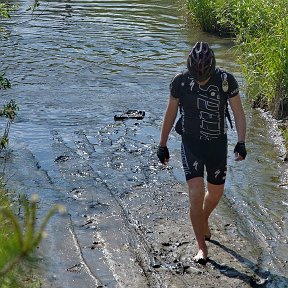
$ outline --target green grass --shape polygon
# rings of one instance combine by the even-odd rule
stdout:
[[[26,257],[22,257],[21,246],[18,240],[18,237],[15,229],[10,220],[4,213],[0,213],[0,270],[1,272],[7,268],[11,263],[14,263],[13,267],[5,272],[4,275],[0,275],[0,288],[14,288],[19,287],[28,288],[41,287],[39,277],[35,271],[34,263],[36,258],[32,258],[32,253]],[[12,213],[17,217],[17,210],[21,211],[20,210],[20,201],[12,204],[11,200],[11,196],[8,192],[2,185],[2,181],[0,178],[0,210],[6,209]]]
[[[284,118],[288,116],[288,12],[288,4],[287,0],[233,0],[229,1],[219,0],[206,0],[202,1],[192,0],[188,0],[188,6],[192,17],[201,27],[204,31],[216,33],[222,35],[233,37],[238,45],[238,51],[240,56],[238,60],[241,66],[247,82],[247,95],[256,106],[267,107],[273,114],[277,118]]]
[[[55,205],[49,210],[44,218],[38,224],[37,215],[39,201],[37,196],[32,196],[30,201],[26,196],[13,194],[14,202],[10,202],[12,198],[4,188],[0,178],[0,265],[0,288],[14,288],[18,287],[25,288],[32,288],[41,287],[41,283],[39,275],[37,275],[37,258],[35,254],[35,250],[39,245],[45,233],[45,228],[50,218],[57,212],[65,212],[65,208],[60,205]]]

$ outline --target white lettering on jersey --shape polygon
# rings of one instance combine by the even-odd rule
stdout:
[[[221,134],[220,127],[221,122],[220,115],[219,110],[220,112],[220,95],[219,88],[214,85],[209,85],[208,89],[204,89],[199,85],[200,92],[199,90],[199,95],[197,101],[197,107],[200,111],[199,116],[201,121],[200,128],[200,139],[217,138]]]
[[[191,92],[192,91],[195,84],[195,81],[194,82],[193,78],[189,84]]]

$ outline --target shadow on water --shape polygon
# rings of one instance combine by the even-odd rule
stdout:
[[[249,269],[254,273],[250,277],[249,273],[245,274],[230,266],[217,263],[217,262],[210,258],[209,259],[209,263],[222,274],[230,278],[236,278],[241,280],[245,283],[249,284],[253,288],[267,287],[272,287],[283,288],[287,287],[288,279],[287,277],[277,275],[270,272],[261,268],[257,263],[254,263],[248,259],[242,256],[234,250],[233,250],[222,244],[216,240],[210,240],[210,242],[219,247],[232,256],[238,261]]]

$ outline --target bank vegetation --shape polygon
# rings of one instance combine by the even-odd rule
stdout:
[[[192,19],[199,24],[202,29],[207,32],[215,33],[221,36],[230,37],[234,39],[237,45],[238,60],[241,65],[243,73],[247,82],[247,95],[253,106],[266,109],[271,112],[274,117],[279,120],[287,120],[288,116],[288,11],[288,4],[287,0],[234,0],[229,1],[219,0],[188,0],[189,13]],[[287,133],[286,131],[287,143],[288,143]]]
[[[0,179],[1,186],[0,187],[0,288],[17,288],[15,287],[28,288],[41,287],[41,279],[38,274],[37,261],[38,258],[35,252],[45,234],[45,228],[50,218],[57,212],[65,212],[64,207],[57,205],[53,206],[46,214],[41,221],[37,215],[39,201],[37,195],[33,195],[29,200],[27,196],[9,192],[3,185],[3,179]]]

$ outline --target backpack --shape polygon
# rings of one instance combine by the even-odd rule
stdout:
[[[220,95],[224,95],[224,96],[226,99],[225,116],[227,119],[230,125],[231,129],[233,129],[233,126],[231,116],[228,107],[228,97],[229,83],[227,78],[227,74],[221,69],[219,69],[222,82],[222,84],[219,90],[220,90]],[[179,119],[177,121],[175,126],[175,130],[178,134],[182,135],[183,133],[182,129],[183,115],[182,111],[183,109],[181,102],[181,98],[180,96],[179,107],[179,111],[181,115]],[[181,74],[181,79],[179,87],[180,91],[180,95],[184,95],[183,94],[181,90],[185,89],[184,88],[184,84],[183,86],[181,85],[183,77],[183,71]]]

